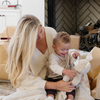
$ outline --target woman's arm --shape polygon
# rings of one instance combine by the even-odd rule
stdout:
[[[72,84],[72,81],[68,82],[64,82],[62,79],[61,81],[55,82],[49,82],[47,81],[45,85],[45,89],[53,89],[62,91],[66,92],[70,92],[76,88],[70,84]]]

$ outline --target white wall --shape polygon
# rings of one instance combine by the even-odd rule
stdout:
[[[16,5],[17,4],[17,0],[8,0],[11,4],[12,5]],[[22,0],[18,0],[18,2],[21,6],[22,4]],[[0,5],[2,5],[2,2],[6,0],[0,0]],[[5,2],[4,4],[6,4]]]
[[[45,10],[45,0],[18,0],[19,4],[22,5],[22,15],[28,14],[32,14],[38,18],[44,27],[45,19],[45,12],[44,14]],[[17,0],[8,0],[11,4],[12,5],[16,5],[17,4]],[[0,5],[2,5],[2,2],[6,0],[0,0]],[[4,5],[6,4],[5,2]]]
[[[44,5],[45,1],[46,0],[22,0],[22,15],[28,14],[32,14],[38,18],[41,22],[44,27],[45,19],[44,21],[45,15],[44,11],[45,7]]]

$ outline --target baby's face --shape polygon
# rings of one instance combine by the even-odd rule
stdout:
[[[54,49],[54,50],[59,56],[64,57],[65,57],[66,54],[68,54],[70,46],[70,43],[66,43],[66,44],[62,42],[61,42],[55,46]]]

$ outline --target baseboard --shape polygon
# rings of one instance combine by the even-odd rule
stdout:
[[[6,80],[0,79],[0,83],[10,83],[10,80]]]

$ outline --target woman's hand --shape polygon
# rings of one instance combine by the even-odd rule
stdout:
[[[75,51],[72,55],[76,60],[79,55],[80,57],[80,53],[76,52]]]
[[[76,88],[70,84],[72,84],[72,81],[68,82],[66,82],[62,80],[57,82],[56,83],[56,90],[58,90],[66,92],[70,92]]]
[[[51,82],[47,81],[45,85],[45,89],[52,89],[66,92],[70,92],[76,88],[72,85],[71,86],[72,82],[73,81],[67,82],[66,82],[62,80],[61,80],[57,82]]]

